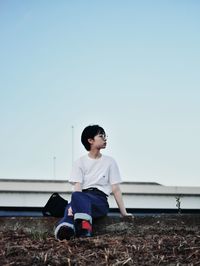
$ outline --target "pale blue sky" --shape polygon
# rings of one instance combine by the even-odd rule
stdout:
[[[107,149],[103,153],[113,156],[119,165],[124,181],[147,181],[170,185],[200,186],[200,126],[199,122],[200,110],[200,15],[200,2],[196,0],[130,1],[104,0],[100,1],[34,0],[0,0],[0,7],[0,126],[0,178],[63,179],[69,177],[72,161],[72,124],[74,128],[74,160],[86,152],[80,143],[80,135],[83,128],[89,124],[98,124],[104,127],[109,137]],[[56,169],[52,166],[56,156]]]

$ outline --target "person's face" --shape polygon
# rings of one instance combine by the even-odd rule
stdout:
[[[95,136],[94,139],[90,139],[90,144],[93,145],[91,146],[99,149],[103,149],[106,148],[107,140],[107,136],[104,134],[99,134]]]

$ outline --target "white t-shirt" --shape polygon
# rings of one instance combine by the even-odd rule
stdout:
[[[119,183],[123,182],[122,181],[121,176],[117,164],[113,158],[109,156],[103,155],[98,159],[93,159],[88,156],[89,155],[85,155],[81,157],[74,163],[72,170],[69,180],[69,182],[73,183],[77,182],[81,183],[82,187],[82,189],[86,189],[92,187],[94,187],[102,191],[106,194],[109,195],[111,192],[111,185]]]

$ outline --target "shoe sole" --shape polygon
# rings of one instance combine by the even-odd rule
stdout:
[[[65,225],[60,224],[60,226],[59,224],[55,230],[55,238],[58,240],[70,240],[74,235],[74,230],[68,226],[64,224]]]

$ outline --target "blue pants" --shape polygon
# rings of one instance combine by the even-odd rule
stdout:
[[[69,227],[74,228],[74,220],[79,219],[86,220],[90,222],[92,225],[92,218],[98,218],[107,215],[109,208],[106,195],[103,195],[103,193],[99,191],[93,190],[95,191],[77,192],[73,192],[71,198],[71,202],[66,206],[64,217],[60,220],[58,224],[65,222]],[[72,211],[73,215],[72,216],[69,210],[71,207]]]

